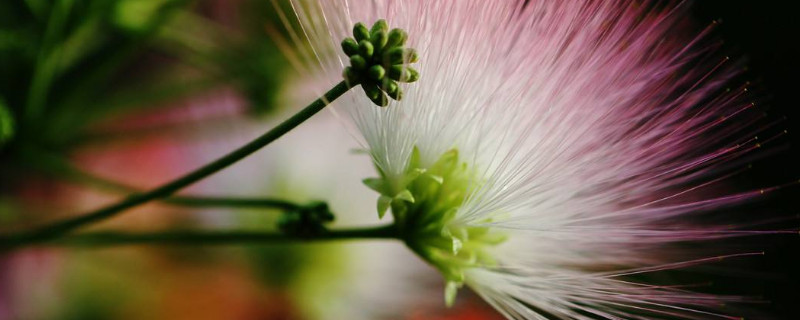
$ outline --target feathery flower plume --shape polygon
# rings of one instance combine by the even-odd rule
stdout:
[[[406,245],[441,272],[446,280],[446,303],[453,303],[458,288],[466,284],[510,319],[575,318],[658,318],[674,316],[686,318],[729,317],[720,305],[740,298],[693,293],[684,288],[635,282],[630,276],[684,267],[721,258],[700,259],[701,251],[670,246],[680,242],[706,240],[741,234],[734,227],[694,223],[694,216],[751,198],[766,190],[719,195],[714,186],[741,156],[759,147],[749,126],[756,120],[745,116],[753,104],[743,99],[744,90],[723,90],[735,70],[727,58],[718,58],[702,43],[706,33],[687,37],[682,6],[658,5],[645,1],[391,1],[353,2],[334,0],[317,2],[290,1],[300,25],[289,33],[300,45],[293,61],[300,70],[323,75],[331,85],[341,80],[348,58],[339,50],[340,42],[364,27],[356,22],[402,28],[408,33],[407,46],[414,48],[418,82],[406,88],[399,102],[351,92],[335,103],[336,110],[350,115],[377,169],[378,177],[364,180],[365,184],[379,193],[378,215],[390,211]],[[350,56],[358,51],[350,39],[342,45]]]

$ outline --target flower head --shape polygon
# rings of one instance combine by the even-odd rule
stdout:
[[[377,169],[377,177],[363,181],[380,194],[377,205],[379,216],[390,210],[408,246],[443,273],[448,283],[445,297],[450,304],[458,287],[465,283],[509,318],[621,318],[672,315],[694,317],[708,315],[728,298],[636,282],[625,276],[689,265],[690,249],[671,253],[660,250],[674,243],[723,237],[737,233],[729,227],[692,223],[692,216],[758,195],[754,192],[715,196],[712,184],[720,180],[720,165],[758,147],[743,132],[751,102],[742,100],[742,90],[721,90],[735,71],[728,59],[714,59],[702,42],[703,35],[693,38],[680,35],[685,29],[679,7],[656,8],[651,4],[627,1],[423,1],[408,0],[354,5],[338,1],[295,7],[325,75],[337,74],[348,58],[333,53],[332,45],[345,38],[353,21],[386,21],[407,31],[409,45],[418,49],[418,69],[424,76],[397,101],[398,108],[375,108],[361,95],[347,95],[335,107],[350,114]],[[356,52],[348,39],[345,51]]]
[[[353,31],[354,38],[347,38],[342,41],[341,45],[344,52],[349,56],[350,66],[344,69],[343,75],[349,86],[361,84],[362,88],[369,99],[378,106],[385,106],[389,103],[386,95],[395,100],[400,100],[403,94],[396,81],[407,82],[415,82],[419,77],[418,71],[406,65],[417,61],[418,57],[415,49],[403,47],[408,36],[403,30],[395,28],[389,31],[387,22],[382,19],[375,22],[370,31],[361,22],[355,25]]]

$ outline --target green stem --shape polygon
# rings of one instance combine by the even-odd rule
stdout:
[[[63,237],[55,240],[41,243],[44,245],[90,247],[103,247],[129,245],[190,245],[194,246],[201,245],[207,246],[282,243],[302,241],[352,240],[361,239],[397,239],[396,228],[392,225],[378,227],[355,229],[333,230],[315,235],[303,236],[296,236],[279,233],[253,231],[249,232],[233,231],[181,231],[142,233],[120,232],[94,232],[82,233]]]
[[[181,196],[176,197],[169,197],[163,201],[169,204],[188,207],[201,207],[205,208],[212,207],[221,207],[225,208],[229,207],[248,208],[272,208],[284,210],[295,210],[303,207],[303,205],[288,201],[279,199],[259,198],[242,198],[220,197]]]
[[[167,197],[179,190],[215,173],[248,156],[262,148],[288,132],[321,110],[331,102],[349,90],[348,86],[342,81],[305,108],[263,135],[222,157],[208,164],[162,186],[143,193],[134,194],[119,202],[91,212],[41,227],[28,233],[6,236],[0,236],[0,246],[9,247],[15,247],[53,239],[86,225],[112,217],[125,210],[156,199]]]
[[[141,192],[135,188],[125,184],[93,175],[77,168],[64,158],[39,148],[28,145],[20,148],[18,153],[21,162],[31,165],[47,174],[70,181],[99,189],[120,193],[130,193]],[[280,199],[260,198],[209,197],[203,196],[171,196],[161,199],[162,202],[173,205],[191,207],[228,207],[251,208],[273,208],[283,210],[294,210],[304,207],[300,204]]]

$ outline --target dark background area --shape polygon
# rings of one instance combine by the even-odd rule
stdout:
[[[765,111],[774,120],[785,118],[778,126],[780,130],[788,130],[788,134],[775,141],[778,146],[788,148],[754,163],[754,169],[738,179],[742,185],[766,187],[795,182],[800,179],[800,112],[798,108],[798,95],[800,88],[800,19],[794,1],[699,0],[692,4],[695,20],[701,23],[718,20],[722,22],[716,29],[714,35],[724,41],[723,52],[735,59],[743,59],[746,63],[745,79],[751,82]],[[726,286],[744,286],[733,291],[755,292],[768,301],[763,307],[774,317],[780,319],[800,319],[800,237],[794,234],[748,237],[742,243],[765,251],[765,255],[752,265],[750,270],[743,270],[754,274],[753,281],[733,283]],[[771,201],[753,204],[749,214],[771,215],[785,218],[768,227],[790,230],[800,230],[800,186],[795,184],[780,190],[771,196]]]

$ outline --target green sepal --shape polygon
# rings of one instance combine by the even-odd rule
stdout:
[[[386,194],[387,192],[386,188],[385,187],[385,180],[381,178],[367,178],[362,180],[362,183],[368,187],[369,188],[379,193],[380,194]]]
[[[382,195],[378,197],[377,203],[377,207],[379,219],[383,218],[390,207],[393,200],[392,198],[387,196]]]
[[[508,235],[503,233],[498,233],[494,232],[496,233],[490,233],[486,235],[479,238],[478,240],[483,243],[485,243],[491,245],[498,245],[508,240]]]
[[[463,243],[459,238],[455,237],[451,237],[452,245],[452,251],[454,255],[457,255],[463,246]]]
[[[415,201],[414,197],[411,192],[407,189],[406,189],[395,195],[394,199],[406,201],[412,203],[416,202]]]
[[[444,296],[445,300],[445,304],[448,308],[453,306],[454,305],[458,290],[462,285],[463,284],[452,281],[447,281],[447,283],[445,287],[445,294]]]
[[[412,170],[418,169],[422,167],[421,161],[421,157],[419,149],[420,148],[414,147],[410,156],[408,163],[408,167]]]
[[[423,163],[419,148],[414,147],[408,159],[406,169],[401,175],[388,175],[378,167],[380,178],[365,179],[364,183],[381,194],[378,200],[380,218],[390,209],[396,225],[403,231],[403,239],[410,248],[437,269],[447,282],[445,293],[446,304],[450,305],[454,303],[458,289],[466,282],[467,270],[472,268],[493,267],[499,266],[494,257],[492,248],[507,240],[507,235],[491,227],[492,219],[475,221],[475,225],[465,224],[457,220],[457,216],[469,194],[473,184],[480,185],[481,181],[475,179],[476,172],[460,159],[459,151],[451,149],[443,153],[431,164],[427,162]]]
[[[401,183],[404,187],[411,183],[415,180],[421,175],[426,172],[426,170],[421,168],[415,168],[408,171],[402,178]]]
[[[429,174],[425,174],[425,177],[429,178],[433,180],[440,185],[443,184],[444,180],[444,178],[438,175]]]
[[[453,255],[457,255],[463,246],[462,237],[465,241],[467,240],[463,233],[461,235],[457,235],[453,234],[450,228],[444,227],[440,232],[441,236],[446,239],[450,239],[450,250],[452,251]],[[457,211],[452,209],[449,211]]]

